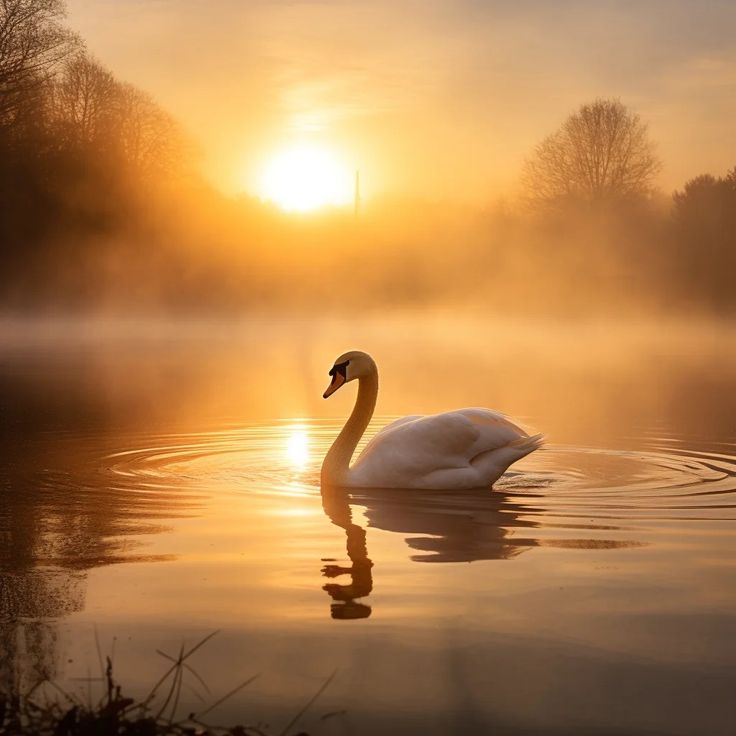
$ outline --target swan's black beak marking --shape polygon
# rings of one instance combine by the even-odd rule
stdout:
[[[327,398],[331,395],[346,382],[346,374],[349,360],[339,364],[335,364],[328,374],[332,377],[332,381],[324,393],[323,398]]]

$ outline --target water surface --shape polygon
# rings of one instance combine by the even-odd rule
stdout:
[[[182,712],[198,708],[198,694],[216,698],[253,673],[261,677],[213,714],[214,722],[261,721],[279,731],[335,669],[337,676],[300,725],[318,733],[370,734],[378,730],[425,734],[506,733],[555,734],[732,734],[736,726],[736,563],[736,440],[733,329],[708,325],[489,325],[488,320],[415,317],[355,321],[261,320],[228,325],[4,323],[0,366],[2,465],[0,472],[0,687],[20,692],[45,675],[78,690],[98,667],[94,631],[107,652],[114,650],[115,671],[129,692],[144,693],[166,666],[155,649],[177,652],[181,643],[220,630],[194,661],[212,696],[195,679],[183,695]],[[371,351],[381,370],[380,407],[368,434],[397,416],[479,404],[503,410],[550,439],[546,448],[521,461],[490,491],[451,493],[410,491],[321,492],[318,480],[320,460],[353,404],[352,385],[325,403],[321,397],[334,356],[355,347]]]

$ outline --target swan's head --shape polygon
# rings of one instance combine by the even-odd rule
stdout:
[[[323,398],[328,398],[343,385],[348,382],[376,372],[376,366],[371,356],[366,353],[359,351],[350,351],[337,358],[329,373],[332,378],[331,383],[323,394]]]

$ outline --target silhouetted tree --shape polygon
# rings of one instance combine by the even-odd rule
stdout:
[[[51,85],[49,98],[50,116],[50,123],[53,128],[57,144],[62,146],[99,145],[112,133],[115,106],[120,86],[111,73],[83,52],[79,52],[64,62],[57,77]]]
[[[736,166],[724,177],[715,177],[709,174],[701,175],[692,179],[685,184],[682,191],[677,191],[673,194],[674,218],[682,228],[696,230],[703,235],[720,239],[724,236],[733,235],[733,229],[736,222]]]
[[[682,277],[691,292],[695,291],[699,299],[723,306],[736,305],[732,274],[736,268],[736,166],[724,177],[715,177],[709,174],[696,177],[685,184],[682,191],[676,191],[673,195],[673,219],[678,250],[676,262]]]
[[[0,0],[0,128],[10,128],[20,119],[24,107],[44,93],[44,86],[59,64],[79,43],[77,37],[61,24],[65,14],[62,0]]]
[[[186,157],[187,145],[180,127],[173,117],[159,106],[150,95],[129,84],[120,84],[116,101],[119,141],[124,162],[135,170],[142,176],[166,176],[175,174],[182,166]]]
[[[63,0],[0,0],[0,253],[4,265],[0,277],[0,300],[22,305],[42,302],[51,295],[62,295],[72,303],[83,303],[96,290],[101,292],[104,272],[117,284],[123,283],[113,272],[136,273],[143,283],[167,240],[157,210],[175,193],[182,172],[188,172],[185,139],[176,122],[145,93],[120,81],[87,54],[77,36],[63,26],[64,8]],[[136,245],[155,242],[160,248],[140,248]],[[60,264],[75,262],[75,269],[62,269]]]
[[[118,82],[110,72],[84,52],[79,52],[64,62],[59,73],[50,85],[49,104],[50,124],[57,150],[74,150],[78,153],[91,152],[96,160],[111,168],[144,179],[165,178],[183,169],[188,148],[185,138],[177,122],[146,93],[129,84]]]
[[[525,164],[523,178],[526,196],[533,206],[555,209],[569,203],[588,203],[613,202],[645,195],[650,191],[653,179],[661,167],[645,125],[637,115],[616,99],[598,99],[591,103],[583,105],[564,122],[560,129],[542,141]]]

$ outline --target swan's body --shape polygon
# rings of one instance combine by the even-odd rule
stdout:
[[[538,448],[542,442],[541,434],[531,437],[500,413],[481,408],[469,408],[428,416],[408,416],[391,423],[371,439],[351,468],[350,460],[373,414],[378,393],[378,375],[374,360],[365,353],[354,351],[339,357],[331,371],[334,380],[325,393],[325,399],[344,383],[354,379],[359,379],[358,396],[352,413],[327,454],[322,467],[322,483],[360,488],[467,489],[489,487],[515,462]]]

